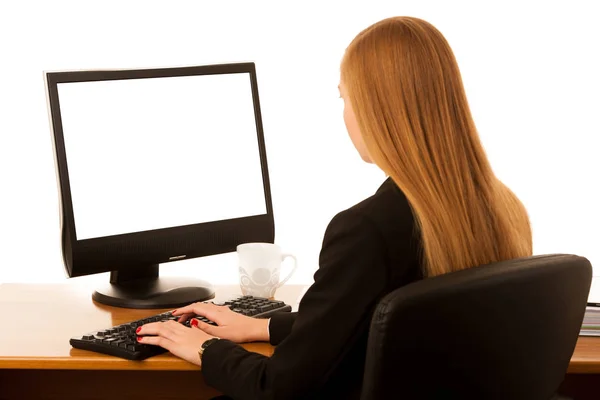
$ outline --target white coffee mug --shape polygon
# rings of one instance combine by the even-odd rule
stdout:
[[[246,243],[237,246],[237,253],[239,261],[240,286],[243,295],[250,295],[258,297],[270,298],[274,297],[275,291],[288,281],[297,268],[297,261],[294,255],[286,253],[282,253],[281,249],[278,245],[270,243]],[[293,266],[290,272],[284,279],[280,281],[280,272],[282,263],[287,258],[293,259]]]

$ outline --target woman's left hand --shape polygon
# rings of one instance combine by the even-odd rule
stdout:
[[[196,365],[200,366],[201,362],[199,356],[198,351],[204,342],[214,337],[209,335],[200,329],[193,327],[189,328],[180,323],[173,321],[159,322],[146,324],[137,329],[138,343],[160,346],[169,351],[176,356]]]

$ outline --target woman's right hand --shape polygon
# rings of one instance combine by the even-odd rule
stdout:
[[[220,306],[210,303],[197,302],[175,310],[171,313],[175,316],[180,316],[177,322],[183,322],[191,318],[198,316],[202,316],[214,322],[219,326],[213,326],[198,320],[197,327],[210,335],[229,340],[236,343],[241,343],[259,341],[269,341],[268,319],[261,319],[249,317],[232,311],[226,306]]]

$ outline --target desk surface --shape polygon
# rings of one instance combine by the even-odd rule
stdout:
[[[63,284],[0,284],[0,314],[4,319],[0,332],[0,369],[52,369],[121,370],[198,370],[196,366],[166,353],[140,362],[130,361],[114,357],[72,348],[69,343],[69,338],[76,335],[138,319],[168,310],[132,310],[106,306],[93,302],[91,298],[93,286],[72,282]],[[569,367],[568,373],[600,373],[600,337],[580,337]],[[278,290],[276,297],[295,307],[305,290],[305,286],[297,285],[287,285]],[[217,300],[226,299],[240,293],[238,285],[216,286]],[[268,355],[272,354],[274,348],[266,343],[252,343],[243,345],[249,350]]]
[[[90,298],[94,286],[82,285],[73,282],[66,284],[0,284],[0,315],[5,316],[0,331],[0,369],[33,369],[138,370],[198,370],[197,366],[166,353],[141,361],[131,361],[88,351],[72,348],[69,343],[70,337],[105,328],[163,312],[169,309],[135,310],[106,306],[95,302]],[[295,307],[305,287],[291,285],[279,288],[276,297]],[[216,286],[216,300],[227,299],[240,293],[239,285]],[[267,343],[250,343],[243,346],[249,350],[271,356],[274,348]]]

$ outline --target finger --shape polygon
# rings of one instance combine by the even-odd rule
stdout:
[[[193,313],[188,313],[181,315],[177,321],[178,323],[184,322],[195,316],[195,314]]]
[[[136,331],[137,335],[156,335],[170,339],[172,339],[176,333],[182,329],[188,329],[181,324],[174,321],[168,321],[164,322],[158,322],[146,324],[142,326]]]
[[[191,311],[190,312],[191,304],[190,306],[186,306],[172,311],[171,314],[177,316],[177,315],[181,315],[186,313],[190,313]]]
[[[158,332],[163,322],[155,322],[151,323],[148,323],[141,326],[137,328],[136,332],[138,335],[151,334],[156,335]]]
[[[205,303],[199,302],[195,303],[193,303],[183,307],[173,310],[172,313],[174,315],[179,315],[187,313],[194,313],[194,308],[199,305]]]
[[[143,337],[141,336],[137,338],[139,343],[158,346],[170,351],[174,343],[174,342],[170,340],[163,337],[157,336],[145,336]]]
[[[208,334],[212,336],[217,336],[216,331],[220,330],[218,326],[211,325],[196,319],[193,321],[197,321],[197,324],[191,324],[191,326],[201,330]]]
[[[218,306],[214,304],[201,303],[197,303],[190,312],[196,315],[203,316],[207,318],[216,322],[220,313],[225,310],[228,310],[229,308],[225,306]]]

